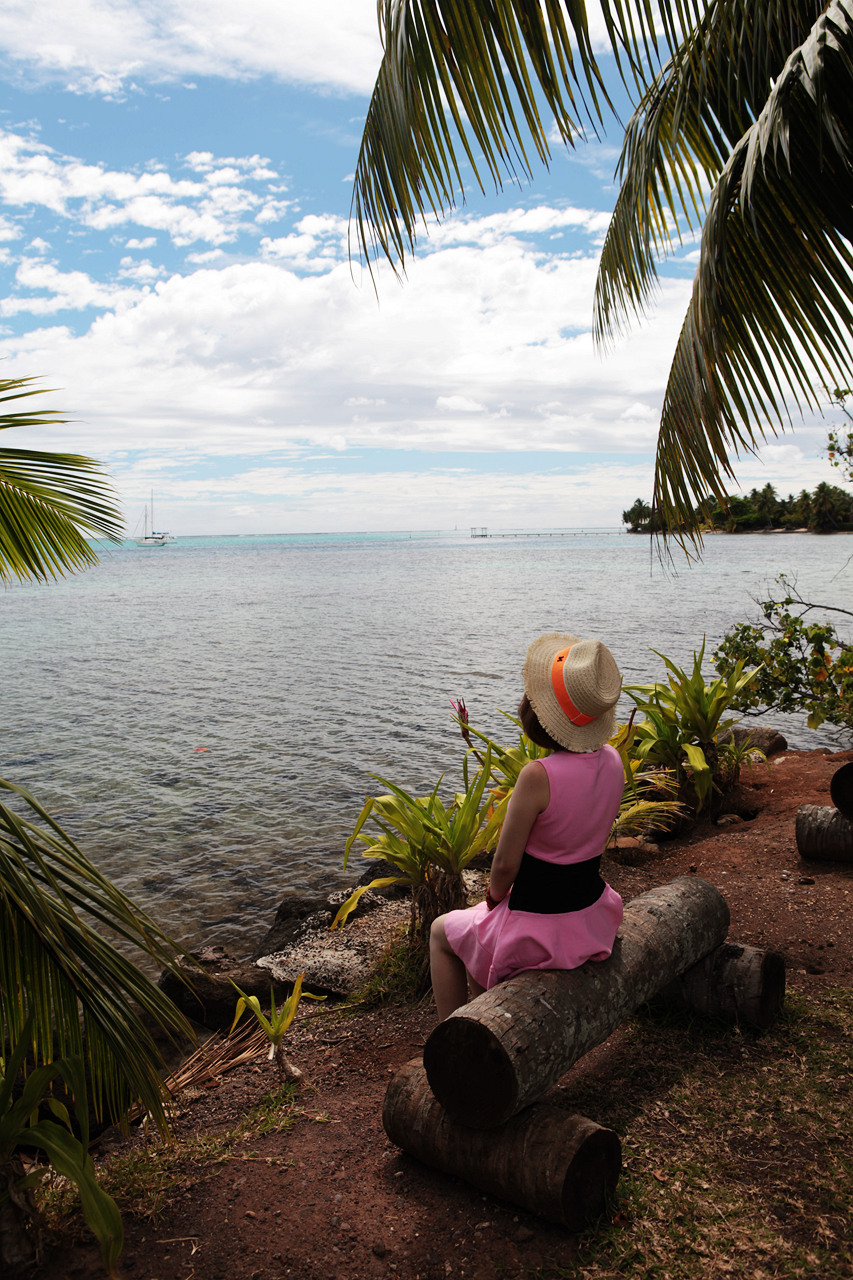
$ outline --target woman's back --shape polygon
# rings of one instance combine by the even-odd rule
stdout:
[[[539,761],[547,773],[551,794],[549,804],[534,822],[526,843],[527,853],[546,861],[581,862],[601,854],[617,815],[624,788],[624,769],[618,752],[608,743],[597,751],[585,753],[559,751]]]

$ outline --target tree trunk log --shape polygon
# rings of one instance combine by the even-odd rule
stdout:
[[[602,1213],[621,1172],[621,1143],[616,1133],[584,1118],[545,1104],[536,1104],[498,1129],[485,1132],[460,1125],[446,1113],[431,1093],[422,1064],[417,1058],[400,1069],[389,1084],[383,1109],[383,1125],[390,1140],[424,1163],[469,1182],[483,1190],[575,1231]]]
[[[504,982],[453,1013],[433,1031],[425,1046],[424,1063],[432,1092],[453,1118],[470,1127],[492,1129],[540,1097],[588,1050],[605,1040],[623,1019],[725,940],[729,922],[728,906],[717,888],[693,876],[683,877],[629,901],[611,957],[603,962],[590,962],[572,971],[528,971]]]
[[[702,1014],[750,1024],[766,1030],[775,1022],[783,1006],[785,990],[785,967],[783,958],[778,952],[766,952],[753,947],[727,943],[714,950],[667,986],[661,993],[661,999],[677,1007],[690,1009]]]
[[[796,820],[796,840],[798,851],[803,858],[810,858],[843,861],[853,861],[853,823],[833,806],[804,805],[799,808]]]

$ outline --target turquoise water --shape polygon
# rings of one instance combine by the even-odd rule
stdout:
[[[467,532],[447,534],[185,538],[166,548],[111,548],[93,570],[48,586],[14,586],[0,595],[0,639],[3,655],[2,775],[31,789],[96,863],[183,941],[215,940],[234,950],[252,948],[284,895],[337,877],[345,839],[377,772],[413,789],[431,787],[443,771],[455,785],[462,757],[448,699],[465,697],[475,724],[502,737],[500,709],[515,710],[526,643],[542,631],[565,629],[600,636],[613,648],[627,684],[663,677],[653,647],[684,664],[706,635],[709,652],[732,623],[756,614],[751,597],[763,595],[781,570],[796,578],[807,597],[837,604],[849,603],[853,536],[757,535],[709,538],[702,563],[666,574],[651,556],[647,540],[615,531],[549,531],[539,536],[471,538]],[[839,745],[830,733],[811,734],[799,720],[781,723],[793,746]]]

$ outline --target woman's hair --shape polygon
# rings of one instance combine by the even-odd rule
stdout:
[[[567,749],[550,736],[539,720],[525,692],[518,706],[518,715],[524,731],[528,738],[538,746],[555,751],[563,751]]]

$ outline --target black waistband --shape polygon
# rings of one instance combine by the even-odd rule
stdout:
[[[605,883],[600,874],[601,856],[578,863],[557,864],[534,857],[525,851],[509,897],[508,909],[525,911],[540,914],[562,914],[581,910],[595,903],[604,891]]]

